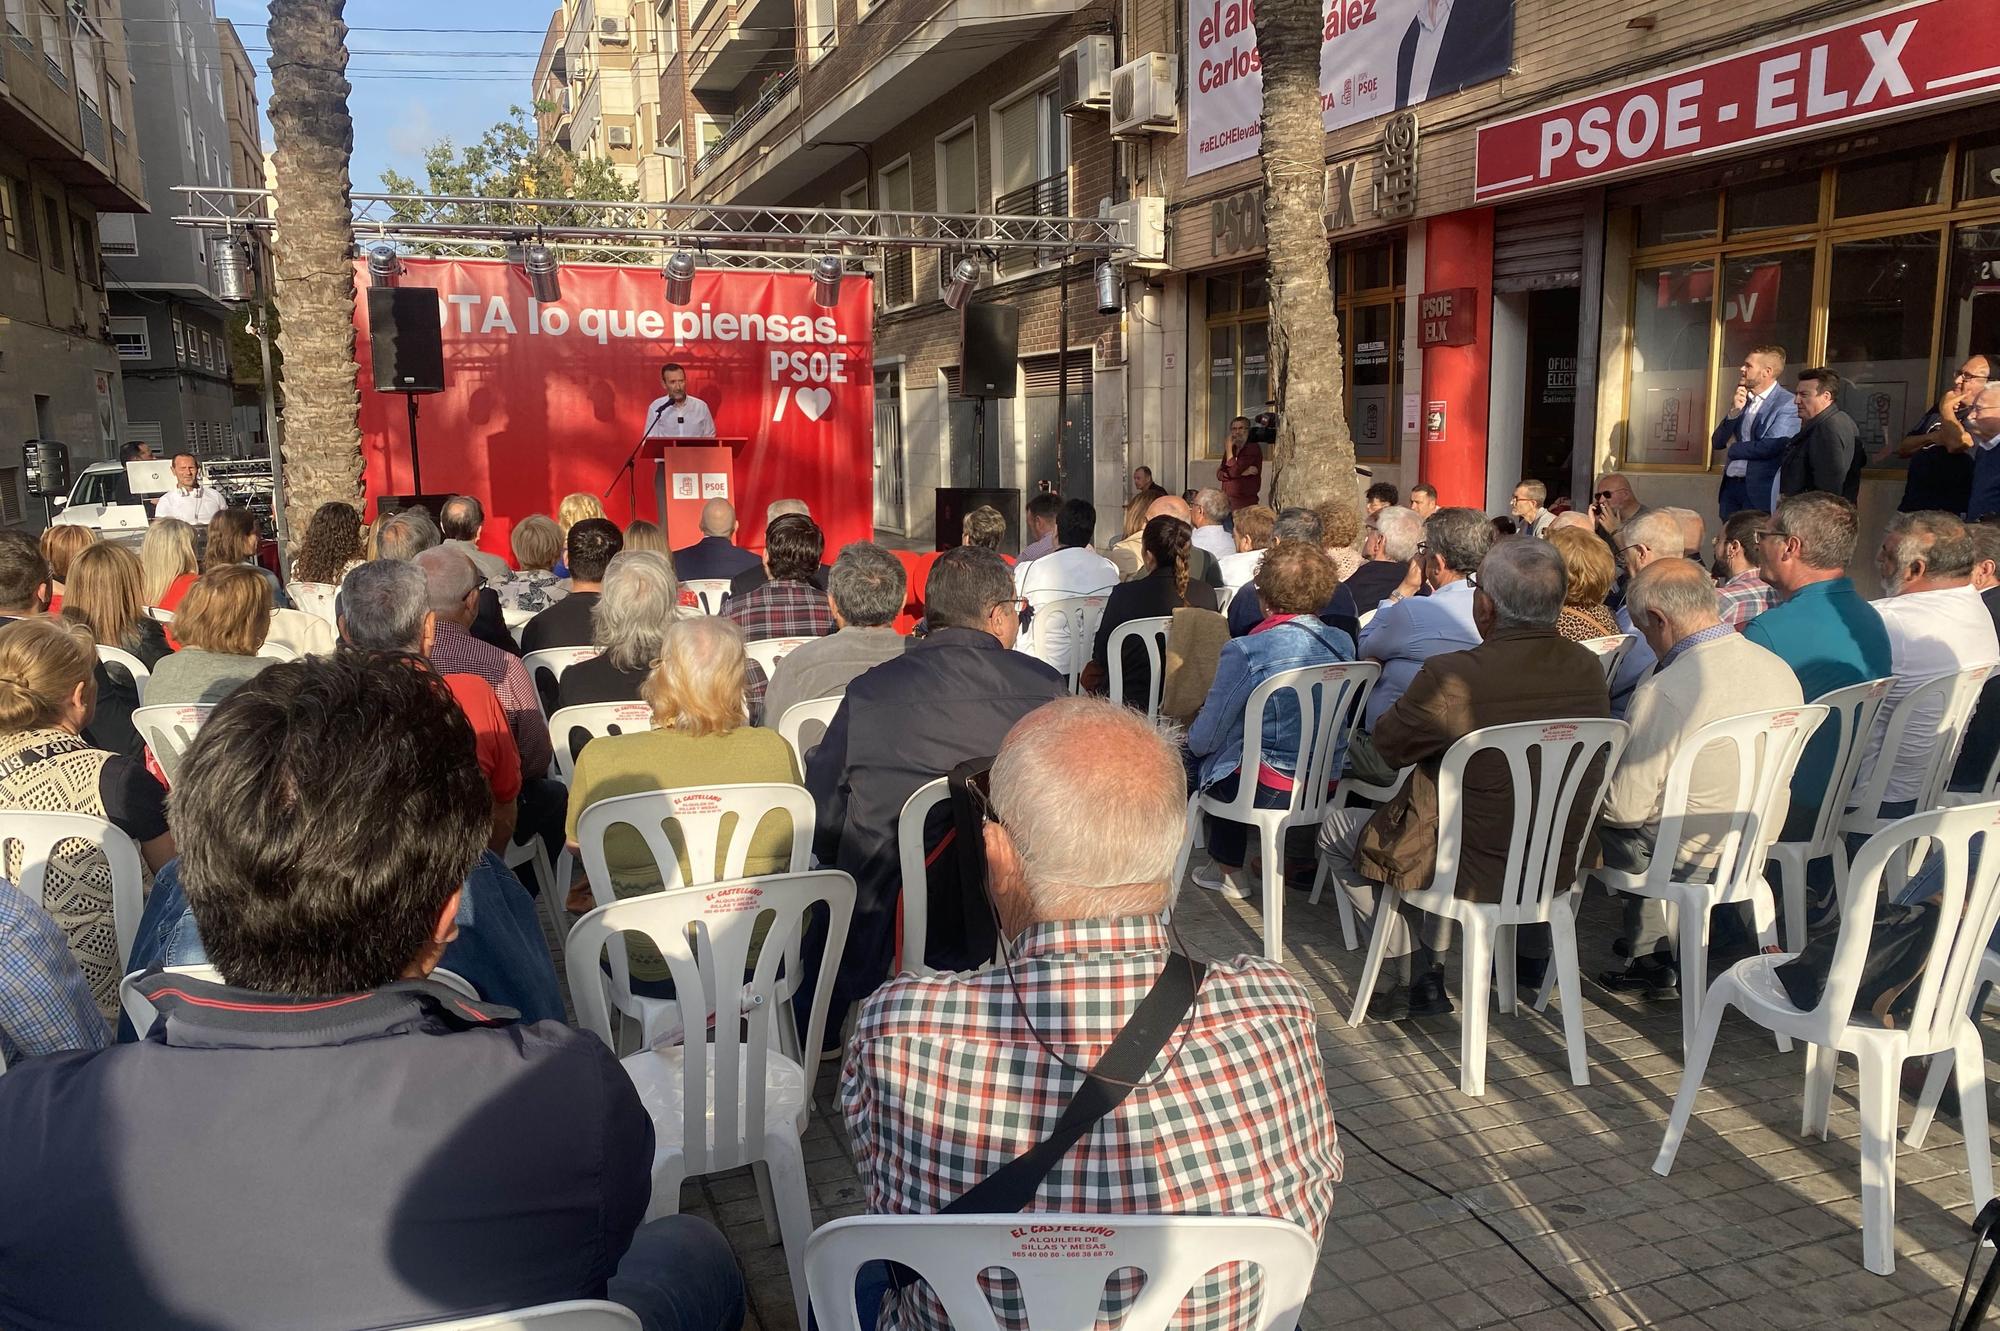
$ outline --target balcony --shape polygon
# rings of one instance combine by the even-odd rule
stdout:
[[[724,93],[739,86],[754,70],[771,68],[787,59],[795,46],[794,8],[784,0],[739,0],[708,46],[696,56],[694,87],[698,93]]]
[[[1012,216],[1055,217],[1068,216],[1070,202],[1067,170],[996,196],[994,209],[997,214]],[[1000,275],[1010,276],[1029,271],[1038,266],[1040,259],[1036,253],[1029,251],[1010,251],[1000,257],[997,265]]]
[[[591,141],[602,115],[601,81],[594,73],[576,100],[576,110],[569,128],[569,137],[575,151],[582,152]]]
[[[722,135],[694,164],[693,173],[698,178],[713,171],[729,158],[734,150],[748,141],[754,129],[788,102],[796,107],[800,78],[799,69],[795,65],[774,80],[752,105],[739,114]]]
[[[11,33],[0,44],[0,138],[95,208],[115,212],[147,211],[142,170],[135,144],[114,142],[96,100],[77,91],[69,71],[19,34]]]

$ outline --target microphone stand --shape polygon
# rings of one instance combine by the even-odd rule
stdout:
[[[633,507],[633,515],[636,519],[636,478],[635,467],[636,457],[650,437],[650,431],[671,401],[670,398],[654,410],[632,451],[601,497],[608,499],[619,479],[628,473],[632,473],[633,488],[627,498]]]

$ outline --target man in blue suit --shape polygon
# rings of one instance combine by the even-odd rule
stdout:
[[[676,575],[683,581],[730,579],[749,569],[762,566],[758,555],[734,544],[732,539],[737,529],[737,518],[733,507],[727,500],[711,499],[703,507],[700,523],[703,538],[694,544],[671,552]]]
[[[1771,489],[1785,451],[1802,427],[1794,396],[1777,385],[1786,364],[1783,347],[1763,345],[1750,350],[1739,369],[1739,380],[1730,409],[1711,435],[1713,450],[1726,451],[1725,473],[1717,500],[1723,521],[1737,511],[1770,508]]]

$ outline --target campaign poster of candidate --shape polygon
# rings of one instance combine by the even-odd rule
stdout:
[[[1513,56],[1514,0],[1324,0],[1320,92],[1325,129],[1332,130],[1414,105],[1505,74]],[[1254,156],[1259,148],[1262,82],[1252,0],[1188,0],[1188,173],[1192,176]]]

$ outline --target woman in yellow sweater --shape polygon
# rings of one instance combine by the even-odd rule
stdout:
[[[741,631],[728,619],[704,616],[670,623],[662,639],[659,656],[640,692],[652,711],[654,730],[591,739],[579,753],[571,785],[566,834],[574,852],[580,814],[593,803],[613,797],[651,791],[742,783],[802,783],[792,747],[773,730],[750,726],[743,698],[747,663]],[[641,837],[630,828],[614,828],[605,838],[605,856],[614,891],[621,898],[661,890],[663,872]],[[778,873],[788,870],[792,831],[783,815],[773,815],[755,829],[727,828],[726,837],[753,835],[744,873]],[[630,958],[635,992],[669,979],[664,959],[649,943],[632,940]],[[669,835],[679,854],[681,883],[712,877],[714,863],[691,864],[677,830]]]

